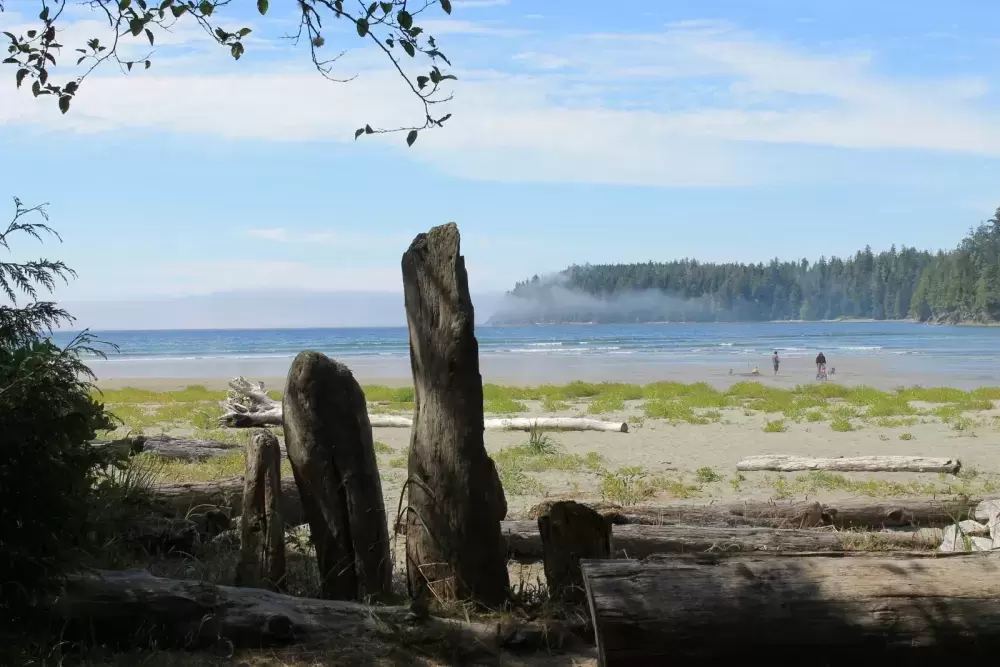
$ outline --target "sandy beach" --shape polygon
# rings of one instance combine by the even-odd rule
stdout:
[[[965,399],[941,404],[917,400],[905,401],[905,409],[890,402],[890,411],[855,396],[817,400],[795,388],[813,381],[815,372],[811,359],[798,358],[784,361],[776,377],[768,367],[756,378],[744,370],[683,366],[664,372],[650,367],[636,375],[622,374],[618,382],[704,382],[716,392],[707,397],[697,394],[665,400],[650,398],[620,398],[614,389],[586,398],[543,400],[517,397],[530,395],[531,382],[506,383],[506,388],[487,387],[487,413],[523,416],[588,416],[629,423],[629,433],[561,432],[545,434],[547,454],[530,453],[527,433],[488,430],[485,444],[501,470],[512,519],[540,500],[566,497],[627,502],[709,502],[739,499],[834,499],[852,495],[886,496],[964,493],[979,494],[1000,492],[1000,412],[992,400]],[[960,458],[964,470],[958,475],[890,473],[736,473],[736,464],[741,458],[760,454],[783,454],[829,458],[868,455],[916,455]],[[845,392],[861,386],[883,390],[872,401],[893,401],[894,388],[918,383],[891,373],[876,361],[844,359],[826,388],[839,387]],[[381,443],[379,459],[387,505],[395,508],[405,474],[408,428],[375,428],[374,436]],[[214,391],[225,390],[228,378],[107,379],[99,382],[113,405],[115,390],[127,387],[165,393],[198,384]],[[239,440],[246,435],[234,430],[200,430],[184,422],[157,423],[154,416],[146,416],[143,431]],[[757,400],[728,395],[736,384],[778,394],[786,403],[771,408]],[[360,383],[381,387],[380,391],[411,386],[409,378],[368,377],[358,372]],[[371,404],[370,411],[411,415],[412,403],[383,401]],[[611,486],[622,481],[633,484],[637,498],[612,498]],[[249,378],[264,381],[267,388],[280,391],[284,378]],[[500,384],[508,376],[484,371],[485,381]],[[562,384],[582,378],[553,377],[549,384]],[[208,411],[217,411],[217,401],[203,404]],[[140,408],[155,416],[155,404]],[[200,473],[177,470],[178,477]],[[498,392],[511,395],[492,400]]]

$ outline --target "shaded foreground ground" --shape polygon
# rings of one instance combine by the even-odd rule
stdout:
[[[705,384],[658,383],[647,386],[585,383],[529,388],[486,385],[484,409],[490,414],[592,416],[629,422],[630,433],[577,432],[531,433],[487,431],[486,444],[500,471],[509,504],[508,519],[522,518],[530,507],[544,499],[604,500],[622,505],[755,499],[834,499],[852,496],[986,495],[1000,492],[1000,387],[965,392],[947,388],[886,391],[828,383],[784,389],[756,382],[740,382],[723,392]],[[172,392],[126,389],[105,391],[103,399],[124,424],[108,437],[132,433],[184,435],[233,443],[234,452],[199,462],[166,461],[150,453],[137,456],[131,473],[152,483],[225,479],[242,475],[245,432],[216,428],[223,392],[191,387]],[[596,664],[590,648],[559,655],[535,654],[530,657],[453,655],[421,647],[400,647],[387,643],[309,652],[301,650],[270,651],[239,655],[237,665],[387,664]],[[883,454],[913,454],[960,458],[964,468],[957,474],[736,473],[735,464],[742,457],[765,452],[827,457]],[[230,583],[237,551],[230,543],[208,545],[197,557],[135,560],[110,553],[104,567],[146,566],[156,575]],[[409,429],[374,429],[387,511],[395,513],[405,475]],[[319,582],[307,533],[298,528],[288,533],[289,560],[288,591],[295,595],[316,596]],[[546,607],[544,578],[539,566],[511,564],[511,581],[522,615],[567,614]],[[147,651],[136,655],[93,656],[89,664],[200,665],[235,664],[228,656]],[[371,411],[407,415],[413,411],[411,388],[370,386],[365,388]],[[437,609],[442,613],[464,616],[465,609]],[[397,559],[403,546],[397,539]]]

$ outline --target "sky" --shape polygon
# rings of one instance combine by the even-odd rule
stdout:
[[[357,37],[349,23],[330,21],[323,51],[348,50],[331,72],[347,83],[324,80],[311,66],[308,49],[285,38],[296,29],[294,2],[274,0],[265,19],[250,0],[236,0],[215,15],[223,27],[252,27],[244,57],[236,62],[189,19],[158,36],[150,68],[124,73],[109,64],[88,77],[68,114],[14,86],[14,67],[0,69],[0,197],[47,204],[62,246],[18,244],[13,256],[57,255],[80,275],[55,295],[62,302],[139,309],[115,322],[137,326],[165,300],[204,300],[206,295],[274,291],[400,293],[400,256],[415,235],[445,221],[458,222],[473,295],[502,293],[518,280],[577,264],[678,259],[749,262],[849,254],[868,244],[877,251],[893,244],[933,249],[954,247],[964,232],[1000,207],[1000,32],[1000,3],[968,0],[938,1],[673,0],[638,4],[575,0],[454,0],[451,17],[433,6],[417,20],[453,63],[452,99],[434,110],[453,115],[443,128],[423,133],[411,148],[400,134],[353,137],[359,126],[404,126],[422,118],[422,109],[382,54]],[[107,30],[87,5],[69,5],[59,39],[67,47],[54,76],[76,76],[72,49]],[[0,30],[25,30],[42,6],[37,0],[7,0]],[[138,39],[123,41],[125,53],[141,57],[149,47]],[[176,316],[196,327],[202,316]]]

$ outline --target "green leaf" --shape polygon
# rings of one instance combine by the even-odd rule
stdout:
[[[397,21],[400,27],[405,30],[409,30],[412,26],[413,20],[411,15],[405,10],[400,10],[397,15]]]
[[[16,38],[12,33],[4,31],[3,34],[8,37],[11,41],[16,41]]]
[[[134,63],[133,61],[130,61],[126,62],[127,71],[131,71],[132,67],[133,67]]]
[[[151,62],[150,60],[146,60],[144,63],[145,69],[148,70],[151,66]]]
[[[452,10],[452,6],[450,0],[440,0],[440,2],[442,9],[445,13],[450,15]]]
[[[366,11],[366,13],[367,17],[371,17],[374,13],[376,9],[378,6],[378,2],[372,2],[368,7]]]
[[[87,56],[83,56],[79,58],[76,64],[78,66],[85,60]]]
[[[412,146],[416,140],[418,135],[418,130],[411,130],[408,134],[406,138],[407,145]]]
[[[49,11],[50,11],[48,6],[45,6],[39,15],[39,19],[43,21],[48,21],[49,15]]]
[[[72,95],[77,91],[79,87],[79,83],[75,81],[71,81],[66,84],[65,89],[66,94]]]
[[[187,11],[188,7],[185,5],[175,5],[171,7],[171,12],[175,18],[178,18]]]
[[[211,16],[214,10],[214,4],[208,0],[202,0],[199,6],[199,9],[204,16]]]
[[[238,31],[238,35],[241,37],[244,37],[250,34],[251,34],[252,30],[249,28],[243,28]]]
[[[120,0],[118,4],[120,10],[124,10],[128,8],[131,4],[131,0]]]
[[[265,15],[267,13],[269,6],[269,0],[257,0],[257,7],[258,11],[261,15]]]
[[[174,0],[163,0],[160,5],[159,8],[161,10],[165,10],[165,9],[173,4]]]
[[[154,44],[154,36],[150,29],[145,29],[145,32],[151,46]]]
[[[130,31],[133,36],[138,36],[142,32],[144,27],[143,22],[139,19],[130,19]]]
[[[36,98],[41,92],[41,84],[37,80],[32,83],[32,93]]]
[[[365,37],[368,33],[369,25],[367,20],[362,18],[357,20],[356,24],[357,32],[360,37]]]
[[[418,88],[423,89],[427,84],[429,80],[427,76],[418,76],[416,79]]]
[[[58,106],[60,110],[63,114],[67,113],[70,107],[70,103],[72,98],[68,95],[64,95],[59,98],[58,102]]]
[[[366,134],[373,134],[374,132],[370,125],[366,124],[365,128],[364,129]]]
[[[22,84],[24,79],[29,73],[29,69],[19,69],[16,74],[16,84],[19,89]]]
[[[354,136],[355,140],[365,133],[365,128],[360,128],[355,131],[355,135]]]
[[[3,59],[2,64],[18,64],[19,62],[16,58],[10,57]]]
[[[239,60],[245,51],[243,45],[238,42],[232,45],[231,49],[231,53],[235,60]]]
[[[415,53],[414,47],[412,43],[408,41],[401,42],[403,47],[406,52],[410,57],[414,57]]]
[[[393,8],[393,4],[390,2],[380,2],[380,6],[384,14],[389,14]]]

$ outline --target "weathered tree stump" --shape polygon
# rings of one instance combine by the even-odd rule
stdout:
[[[474,332],[474,313],[457,225],[451,223],[417,236],[401,259],[415,396],[415,405],[408,465],[408,506],[405,520],[408,587],[412,596],[421,597],[431,590],[436,597],[473,600],[490,608],[499,608],[509,597],[509,581],[500,526],[508,507],[495,465],[485,450],[482,379],[479,370],[478,345]]]
[[[250,436],[247,446],[241,521],[240,519],[240,554],[235,581],[236,585],[261,586],[274,590],[282,590],[286,566],[284,532],[284,523],[281,511],[281,453],[277,439],[272,432],[258,428]]]
[[[304,515],[310,526],[312,541],[316,548],[323,596],[330,599],[358,599],[391,592],[391,565],[386,514],[365,397],[350,369],[318,352],[304,351],[295,358],[288,373],[283,401],[283,425],[286,449],[300,494]]]
[[[568,602],[582,602],[585,598],[584,582],[580,567],[580,559],[607,559],[612,557],[611,539],[612,535],[611,520],[587,506],[573,501],[561,501],[552,504],[537,520],[542,545],[545,576],[551,596]]]

